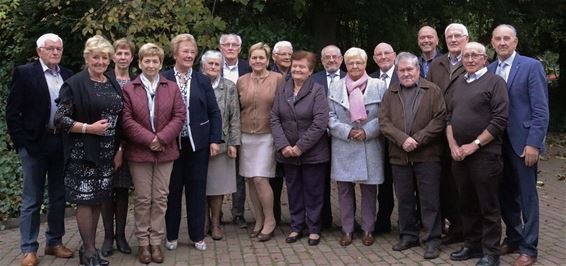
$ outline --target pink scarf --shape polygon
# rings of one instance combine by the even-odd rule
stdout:
[[[355,123],[361,123],[367,119],[367,115],[365,107],[363,93],[367,87],[368,75],[364,71],[364,75],[354,82],[347,74],[345,78],[345,83],[349,97],[349,103],[350,109],[351,121]]]

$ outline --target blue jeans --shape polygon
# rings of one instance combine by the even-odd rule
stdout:
[[[43,202],[45,182],[47,174],[48,192],[48,203],[47,218],[48,226],[45,233],[47,246],[54,246],[62,244],[62,237],[65,231],[64,226],[65,192],[63,170],[64,166],[62,149],[60,136],[56,135],[48,135],[41,152],[37,155],[30,156],[26,149],[22,147],[18,150],[18,154],[21,161],[23,174],[23,187],[22,200],[20,212],[20,219],[21,249],[22,253],[36,252],[39,246],[37,241],[40,225],[40,209]]]

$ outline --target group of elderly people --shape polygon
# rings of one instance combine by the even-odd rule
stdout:
[[[132,253],[124,232],[129,185],[134,187],[135,235],[139,243],[138,260],[143,264],[163,262],[162,241],[169,250],[177,249],[184,191],[189,237],[197,250],[206,250],[205,234],[209,231],[214,241],[224,238],[221,223],[223,196],[237,192],[237,174],[245,178],[256,222],[249,236],[260,241],[269,241],[280,219],[274,211],[280,188],[272,187],[277,167],[282,169],[287,188],[291,221],[286,243],[295,243],[308,231],[308,245],[320,243],[328,176],[336,182],[342,230],[339,245],[348,246],[354,240],[357,184],[361,195],[361,243],[367,246],[374,244],[377,186],[385,181],[385,166],[391,167],[398,203],[400,241],[392,247],[398,252],[424,243],[426,260],[438,257],[442,226],[440,204],[441,159],[446,149],[450,150],[461,200],[466,241],[463,249],[450,255],[455,261],[481,257],[477,265],[497,265],[501,230],[499,202],[497,198],[498,182],[502,175],[501,148],[508,110],[505,74],[487,73],[485,46],[458,40],[469,37],[463,24],[450,24],[445,33],[449,50],[460,49],[458,54],[449,53],[445,64],[444,56],[428,65],[427,80],[422,76],[418,57],[405,51],[396,56],[394,69],[397,83],[385,78],[372,78],[365,72],[369,57],[363,49],[352,47],[343,54],[347,73],[338,73],[343,56],[335,45],[324,47],[322,55],[326,71],[334,71],[320,81],[312,77],[317,55],[306,51],[293,51],[288,42],[280,42],[275,53],[287,63],[269,69],[270,47],[262,42],[252,45],[248,52],[249,72],[237,78],[225,74],[226,60],[220,51],[209,50],[202,54],[200,72],[193,66],[198,54],[196,39],[190,34],[179,34],[171,40],[171,52],[175,61],[174,68],[163,71],[164,51],[158,44],[146,43],[138,50],[138,65],[141,72],[136,78],[129,72],[135,48],[131,41],[121,39],[112,44],[100,35],[88,39],[84,48],[85,69],[74,76],[65,75],[55,102],[50,130],[63,132],[63,174],[67,200],[77,204],[76,219],[83,244],[79,251],[81,265],[108,265],[108,261],[101,258],[95,244],[97,221],[102,211],[105,235],[100,253],[105,257],[112,255],[114,239],[119,252]],[[48,75],[54,66],[60,82],[63,75],[56,60],[47,56],[62,53],[62,40],[54,34],[47,34],[38,39],[38,53]],[[465,73],[438,85],[433,82],[444,66],[455,72],[462,65]],[[72,256],[64,246],[54,243],[45,254]],[[25,250],[24,265],[37,265],[34,250]],[[19,93],[13,89],[9,99],[9,111]],[[385,57],[393,52],[383,51],[373,57]],[[111,60],[116,64],[114,70],[107,70]],[[384,50],[393,49],[388,44],[380,44]],[[50,92],[58,85],[49,81]],[[513,248],[522,247],[520,242],[515,242]],[[504,30],[513,28],[504,24]]]

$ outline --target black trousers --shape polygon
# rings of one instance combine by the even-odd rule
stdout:
[[[394,209],[393,177],[392,170],[392,166],[389,161],[388,141],[384,141],[385,144],[384,149],[385,153],[384,154],[384,182],[378,185],[378,211],[376,217],[375,232],[387,232],[391,231],[391,216]]]
[[[442,166],[442,173],[440,183],[440,203],[442,224],[446,218],[450,222],[450,226],[448,234],[453,235],[462,235],[462,219],[459,207],[460,196],[458,192],[458,188],[455,180],[457,179],[456,174],[453,173],[452,168],[452,160],[450,151],[447,143],[441,160]]]
[[[198,242],[205,238],[204,231],[206,199],[206,189],[208,165],[210,150],[205,148],[193,152],[190,147],[190,143],[186,143],[182,140],[185,149],[181,150],[181,155],[174,163],[170,182],[167,209],[165,217],[166,221],[167,240],[177,240],[178,238],[182,206],[182,194],[184,188],[185,195],[188,230],[191,241]]]
[[[437,246],[440,244],[441,230],[440,205],[439,195],[441,168],[441,163],[439,162],[424,162],[405,165],[392,165],[396,195],[398,200],[399,225],[400,239],[418,240],[419,236],[420,228],[416,222],[420,216],[424,233],[422,240],[425,244]],[[420,214],[418,212],[417,203],[420,203]]]
[[[460,195],[460,206],[466,247],[482,247],[484,255],[493,254],[499,254],[499,248],[501,236],[501,215],[499,201],[499,184],[502,178],[503,170],[503,165],[501,155],[487,152],[483,153],[479,150],[467,157],[462,161],[453,161],[453,172],[457,178],[456,181]]]
[[[271,187],[273,191],[274,199],[273,205],[274,217],[277,225],[281,224],[281,197],[284,180],[284,169],[283,164],[277,163],[276,166],[276,173],[274,178],[269,178],[269,182]]]

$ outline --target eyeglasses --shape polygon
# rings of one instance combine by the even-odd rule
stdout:
[[[365,62],[361,61],[349,61],[351,62],[347,62],[346,65],[351,66],[356,66],[356,65],[360,66],[364,66],[365,64]]]
[[[221,46],[227,48],[238,48],[242,45],[235,43],[222,43]]]
[[[39,47],[43,49],[44,49],[49,52],[52,53],[56,51],[60,53],[61,51],[62,53],[63,49],[62,47]]]
[[[374,53],[375,58],[376,57],[381,56],[388,56],[394,53],[393,51],[386,51],[382,52]]]
[[[277,55],[282,56],[286,56],[291,57],[292,55],[292,53],[274,53]]]
[[[473,60],[477,60],[483,57],[487,57],[486,56],[485,54],[469,53],[466,53],[462,55],[463,60],[464,59],[471,60],[469,59]]]
[[[323,59],[327,60],[331,60],[331,59],[335,60],[341,58],[341,56],[339,55],[326,55],[322,57],[324,58]]]
[[[461,39],[463,37],[467,35],[459,34],[450,34],[452,35],[447,35],[445,36],[447,40],[457,39]]]

